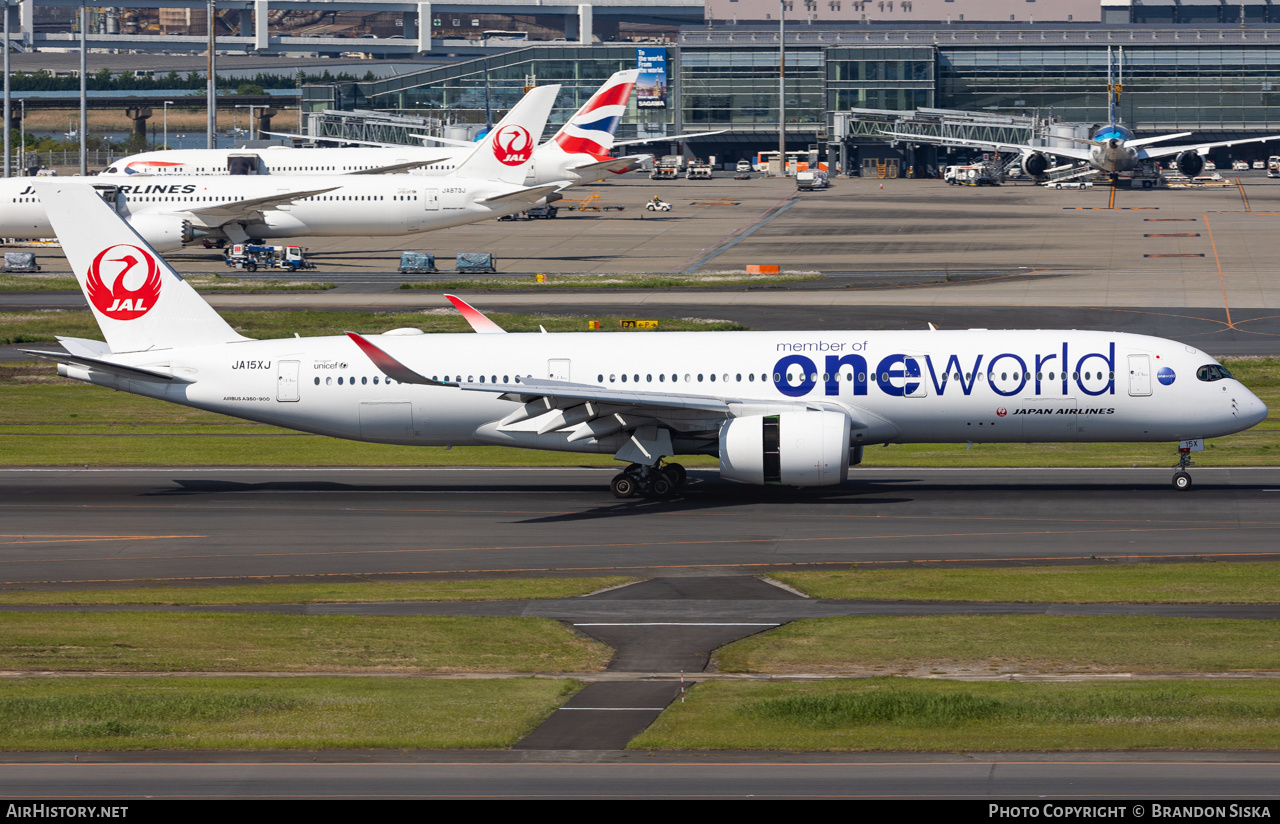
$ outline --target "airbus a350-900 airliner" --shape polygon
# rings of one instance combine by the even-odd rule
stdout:
[[[843,483],[867,445],[914,442],[1180,442],[1189,450],[1201,440],[1247,430],[1267,417],[1267,407],[1215,360],[1194,347],[1162,338],[1096,331],[904,331],[489,334],[425,334],[401,328],[380,334],[253,340],[236,333],[141,237],[85,185],[34,182],[106,341],[60,338],[68,353],[31,352],[59,363],[59,374],[86,382],[264,423],[341,438],[412,446],[485,444],[611,455],[630,465],[612,480],[613,494],[666,496],[684,481],[685,472],[667,459],[684,454],[718,455],[721,478],[744,483],[816,486]],[[1190,487],[1184,451],[1173,485]]]

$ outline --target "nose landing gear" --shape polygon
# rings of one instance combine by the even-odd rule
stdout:
[[[1179,452],[1179,461],[1173,468],[1176,470],[1172,479],[1172,483],[1175,489],[1182,491],[1188,490],[1191,486],[1192,482],[1191,476],[1186,470],[1187,468],[1195,465],[1191,458],[1191,452],[1190,448],[1180,447]]]
[[[653,498],[667,498],[684,484],[687,473],[682,465],[675,463],[652,465],[633,464],[611,480],[610,487],[612,494],[618,498],[641,496]]]

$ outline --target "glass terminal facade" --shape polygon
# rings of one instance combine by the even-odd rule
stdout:
[[[1096,124],[1106,122],[1108,47],[1123,52],[1122,122],[1142,134],[1172,131],[1193,131],[1197,140],[1280,133],[1280,25],[1163,28],[1096,25],[1087,26],[921,27],[907,29],[801,26],[787,31],[786,114],[788,136],[796,148],[828,139],[834,113],[852,108],[910,110],[925,107],[1041,115],[1070,123]],[[439,115],[463,122],[483,122],[487,69],[490,106],[498,118],[531,84],[563,84],[547,133],[559,127],[613,71],[636,66],[637,46],[608,44],[597,46],[533,45],[497,56],[466,61],[377,81],[306,87],[303,100],[309,111],[356,108]],[[679,42],[666,47],[667,107],[636,109],[634,98],[619,128],[618,138],[653,137],[685,131],[728,130],[709,141],[745,151],[777,145],[779,83],[777,30],[763,25],[683,30]],[[1267,143],[1248,150],[1265,156]]]

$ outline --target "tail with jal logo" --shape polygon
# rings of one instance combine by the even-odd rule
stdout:
[[[33,183],[93,314],[112,352],[133,352],[207,345],[245,340],[112,209],[86,182]]]
[[[560,89],[559,85],[535,87],[525,95],[458,166],[455,172],[457,176],[517,184],[524,184],[534,158],[534,153]]]

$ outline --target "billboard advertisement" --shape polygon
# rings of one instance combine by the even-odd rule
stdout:
[[[643,109],[665,109],[667,105],[667,89],[666,48],[637,48],[637,67],[640,71],[636,85],[637,107]]]

